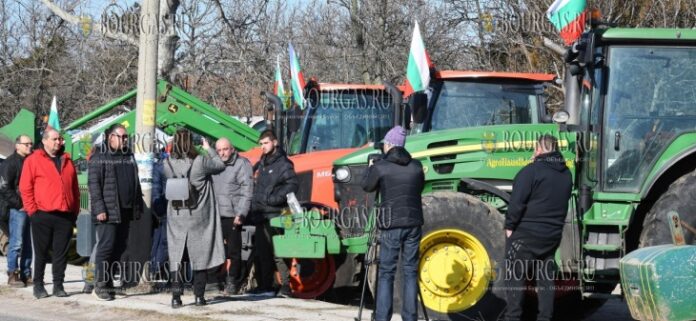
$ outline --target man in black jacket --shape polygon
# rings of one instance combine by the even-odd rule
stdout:
[[[280,288],[278,294],[285,297],[290,296],[291,292],[288,279],[289,273],[288,268],[283,259],[274,257],[272,241],[272,236],[282,233],[279,229],[270,226],[270,219],[280,215],[282,209],[288,205],[286,195],[291,192],[296,193],[298,189],[298,181],[293,164],[287,157],[285,153],[278,145],[278,141],[273,131],[267,130],[261,134],[259,142],[264,153],[261,158],[253,168],[256,175],[251,207],[251,219],[256,223],[255,242],[255,263],[258,288],[252,291],[253,294],[264,295],[274,295],[273,286],[274,270],[277,269],[281,278]]]
[[[24,159],[31,153],[31,149],[33,144],[31,138],[25,135],[19,135],[15,141],[15,152],[6,159],[4,163],[0,178],[0,195],[2,199],[0,211],[3,211],[3,216],[7,216],[8,221],[9,239],[7,258],[8,272],[8,285],[12,287],[22,287],[31,283],[32,247],[30,228],[30,222],[27,214],[24,209],[18,187]]]
[[[112,287],[113,278],[112,271],[117,270],[124,276],[126,264],[121,261],[117,268],[112,264],[120,260],[127,247],[129,236],[129,230],[131,221],[139,219],[143,206],[137,166],[133,155],[128,148],[128,137],[125,127],[116,123],[105,131],[105,144],[92,155],[89,161],[88,174],[88,182],[90,195],[91,211],[98,241],[95,256],[95,288],[93,294],[98,300],[108,301],[113,300],[115,291]]]
[[[387,133],[384,139],[384,158],[371,164],[362,181],[362,187],[367,192],[372,192],[378,189],[381,199],[377,219],[377,224],[380,230],[379,285],[377,291],[375,319],[379,321],[390,320],[392,316],[393,294],[393,285],[400,252],[401,252],[403,280],[403,297],[401,316],[404,321],[417,321],[417,299],[418,287],[417,273],[419,253],[419,244],[422,234],[423,219],[421,194],[424,186],[424,175],[422,165],[418,160],[414,160],[404,147],[406,132],[402,127],[396,126]]]
[[[507,320],[520,320],[524,295],[523,287],[528,280],[527,275],[533,275],[536,282],[539,308],[538,320],[550,320],[553,312],[554,296],[554,254],[560,243],[562,235],[562,230],[567,213],[572,186],[572,177],[563,157],[558,150],[557,139],[549,134],[538,138],[532,163],[521,169],[514,180],[512,193],[505,221],[506,245],[506,252]]]

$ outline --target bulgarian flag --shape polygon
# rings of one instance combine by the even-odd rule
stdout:
[[[409,95],[414,92],[423,90],[427,88],[430,80],[430,69],[433,65],[430,58],[425,49],[423,41],[420,32],[418,23],[416,21],[414,29],[408,60],[406,75],[407,79],[405,94]]]
[[[54,96],[51,104],[49,116],[48,118],[47,129],[50,128],[60,131],[61,129],[59,122],[59,119],[57,107],[57,101],[56,96]]]
[[[283,103],[283,109],[287,109],[287,107],[284,87],[282,78],[281,74],[281,70],[279,61],[279,57],[277,57],[276,62],[275,76],[273,93],[280,98]]]
[[[547,17],[554,26],[559,32],[566,45],[570,45],[581,36],[585,28],[586,6],[586,0],[555,0],[546,13]]]
[[[294,102],[299,105],[301,109],[305,109],[304,99],[304,95],[305,81],[302,73],[300,67],[299,60],[297,56],[291,43],[290,42],[288,50],[289,52],[290,66],[291,86],[293,97]]]

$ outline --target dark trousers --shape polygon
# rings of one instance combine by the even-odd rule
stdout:
[[[289,271],[285,261],[281,258],[275,257],[273,248],[272,239],[274,235],[282,234],[281,230],[270,226],[270,223],[267,219],[256,225],[255,236],[255,246],[254,244],[255,258],[256,279],[259,288],[265,290],[269,290],[273,288],[274,280],[274,274],[276,270],[279,272],[281,280],[281,286],[289,286],[288,279]]]
[[[242,240],[241,236],[242,226],[234,226],[234,218],[221,217],[222,232],[225,244],[226,259],[230,259],[230,264],[227,276],[231,278],[238,283],[241,276],[242,258],[241,254]]]
[[[150,265],[150,272],[155,278],[157,274],[162,274],[167,263],[168,259],[167,232],[166,224],[167,225],[166,218],[162,218],[153,232]]]
[[[188,251],[185,247],[184,253],[182,258],[182,262],[174,262],[170,263],[170,275],[172,287],[172,295],[179,295],[183,294],[183,284],[188,280],[184,280],[184,274],[188,269],[187,265],[189,261]],[[207,282],[207,270],[193,270],[193,291],[195,296],[199,297],[203,297],[204,295]]]
[[[126,263],[121,260],[122,256],[126,249],[129,235],[130,220],[126,220],[120,223],[103,223],[95,224],[96,236],[98,240],[95,255],[95,279],[97,287],[104,287],[113,282],[113,272],[119,270],[122,279],[125,277]]]
[[[523,312],[523,305],[527,283],[536,282],[536,289],[538,300],[538,315],[537,320],[542,321],[550,320],[553,314],[554,296],[555,263],[554,258],[555,248],[539,253],[538,248],[548,248],[548,244],[554,242],[539,239],[521,238],[516,238],[514,231],[512,236],[506,240],[505,280],[507,301],[507,308],[505,320],[520,320]]]
[[[421,226],[407,228],[397,228],[380,231],[379,265],[378,274],[379,282],[376,301],[375,319],[379,321],[391,320],[393,309],[393,286],[400,253],[401,255],[401,269],[403,274],[402,295],[403,301],[401,315],[403,321],[417,321],[418,291],[418,272],[419,245],[422,234]]]
[[[67,264],[67,257],[72,236],[75,216],[73,214],[58,212],[45,212],[39,211],[31,216],[31,227],[32,241],[34,248],[34,275],[33,280],[34,284],[43,284],[46,264],[48,263],[49,251],[51,251],[53,280],[53,284],[62,284],[64,280],[65,271]]]

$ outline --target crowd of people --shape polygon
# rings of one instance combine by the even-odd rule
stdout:
[[[231,296],[242,290],[242,226],[255,225],[254,258],[256,288],[246,291],[254,296],[291,296],[287,264],[283,259],[274,256],[272,237],[283,232],[269,224],[287,205],[287,195],[298,191],[298,180],[293,166],[271,130],[260,134],[261,158],[255,165],[238,153],[227,138],[220,138],[213,147],[203,138],[199,154],[189,129],[179,129],[175,133],[167,151],[163,151],[153,168],[151,207],[154,219],[149,272],[153,275],[166,275],[171,285],[171,308],[181,307],[185,281],[191,276],[196,306],[206,305],[205,292],[210,270],[225,269],[224,292]],[[15,142],[15,153],[6,159],[0,174],[0,214],[9,227],[8,284],[14,287],[33,286],[33,294],[38,299],[49,296],[44,284],[44,268],[51,259],[54,297],[68,296],[63,287],[67,258],[74,227],[80,208],[77,172],[71,158],[64,151],[63,141],[59,132],[49,128],[43,132],[40,147],[33,151],[31,137],[20,135]],[[534,269],[539,299],[539,320],[549,320],[553,311],[553,281],[537,265],[549,266],[559,245],[572,185],[571,176],[554,137],[546,135],[538,139],[532,162],[521,170],[515,178],[505,222],[506,250],[507,320],[518,320],[522,313],[523,292],[519,290],[528,280],[512,277]],[[378,192],[379,267],[375,317],[379,320],[391,320],[395,274],[399,265],[403,275],[402,320],[417,320],[419,246],[424,222],[421,196],[425,183],[423,165],[405,150],[406,130],[397,126],[385,135],[381,158],[370,164],[361,184],[365,192]],[[131,226],[139,221],[145,208],[136,159],[129,147],[127,130],[123,125],[114,124],[105,131],[103,143],[94,149],[88,162],[88,186],[92,221],[97,236],[90,260],[95,268],[94,284],[86,283],[84,292],[91,293],[99,300],[108,301],[125,294],[115,283],[117,273],[123,278],[128,257],[124,255],[133,239]]]
[[[195,305],[207,305],[204,295],[210,270],[225,269],[223,290],[228,295],[238,294],[242,289],[242,225],[256,225],[255,243],[256,287],[247,292],[257,295],[290,297],[288,269],[283,260],[274,257],[271,237],[281,232],[270,226],[269,220],[279,215],[287,205],[286,194],[297,192],[298,184],[293,165],[279,145],[273,131],[264,131],[260,137],[263,154],[254,166],[234,148],[229,139],[221,137],[213,146],[204,138],[200,154],[188,129],[178,129],[174,135],[167,149],[163,150],[153,168],[151,209],[153,218],[152,245],[149,261],[150,277],[167,279],[171,286],[173,308],[182,307],[181,295],[188,275],[192,276]],[[0,173],[1,219],[7,222],[9,233],[8,268],[8,285],[12,287],[32,286],[34,296],[38,299],[50,296],[44,285],[44,269],[50,258],[52,264],[53,286],[52,296],[67,297],[63,285],[73,228],[80,210],[80,194],[75,166],[68,154],[64,152],[64,143],[59,131],[48,128],[43,132],[41,144],[33,151],[34,142],[27,135],[20,135],[15,142],[15,153],[6,159]],[[108,301],[124,295],[123,284],[119,279],[125,275],[128,257],[125,253],[133,242],[132,225],[138,223],[144,210],[143,196],[136,159],[129,147],[127,130],[122,124],[114,124],[105,131],[103,142],[93,148],[88,161],[88,186],[91,216],[96,240],[90,259],[94,272],[94,282],[86,282],[83,292],[90,293],[99,300]],[[276,269],[281,273],[281,283],[274,280]],[[186,197],[177,196],[183,185]]]

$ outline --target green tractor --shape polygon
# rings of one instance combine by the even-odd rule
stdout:
[[[692,202],[696,189],[696,58],[696,30],[672,29],[647,29],[597,28],[584,34],[566,54],[568,74],[566,78],[566,104],[569,120],[563,127],[577,135],[577,165],[573,206],[571,231],[580,233],[566,234],[559,256],[560,262],[573,264],[560,264],[563,271],[577,275],[582,285],[581,290],[586,297],[601,296],[619,284],[619,260],[628,253],[642,247],[673,243],[666,215],[672,210],[680,214],[685,230],[685,242],[692,245],[696,236],[696,203]]]
[[[527,92],[518,84],[500,91],[510,109],[476,100],[493,92],[480,86],[475,90],[456,90],[455,86],[478,86],[478,81],[450,82],[436,80],[426,105],[412,98],[413,125],[405,147],[424,164],[426,187],[423,193],[425,223],[421,249],[419,283],[423,300],[431,317],[452,320],[495,320],[502,317],[505,305],[502,286],[504,236],[503,222],[513,178],[520,169],[529,162],[537,137],[548,132],[559,138],[561,150],[573,174],[575,186],[560,247],[556,254],[560,285],[567,285],[568,291],[557,291],[557,296],[577,307],[601,304],[602,300],[581,299],[607,299],[620,282],[619,261],[624,255],[640,247],[672,243],[667,220],[667,212],[676,211],[681,215],[687,244],[693,244],[696,233],[696,123],[696,30],[595,28],[585,33],[569,50],[566,59],[568,72],[565,78],[566,108],[550,117],[541,111],[530,119],[519,118],[524,113],[519,100],[511,98],[513,92]],[[355,220],[332,221],[335,226],[322,230],[315,227],[312,235],[301,234],[320,223],[315,214],[302,214],[303,224],[285,224],[286,232],[283,241],[294,238],[327,246],[313,252],[359,251],[354,242],[371,228],[369,215],[374,196],[363,193],[359,185],[371,150],[363,149],[334,162],[335,193],[342,212],[359,213]],[[488,107],[488,121],[477,120],[479,106]],[[571,310],[556,309],[557,317],[568,318]],[[281,251],[285,250],[280,237],[274,246]],[[551,117],[556,124],[545,123]],[[325,243],[315,241],[323,236]]]
[[[513,178],[519,169],[529,162],[537,137],[544,134],[559,136],[564,156],[572,168],[574,156],[570,147],[575,145],[574,135],[559,132],[559,126],[552,123],[546,104],[545,89],[555,76],[540,74],[489,73],[482,77],[447,78],[448,72],[439,72],[431,85],[433,89],[430,100],[415,94],[410,103],[414,122],[405,147],[414,157],[422,162],[426,178],[426,185],[423,192],[424,219],[419,279],[422,298],[430,316],[439,319],[452,319],[484,316],[485,320],[495,319],[500,314],[504,301],[502,278],[504,239],[503,222]],[[376,153],[374,149],[365,149],[334,162],[335,194],[341,209],[349,214],[371,212],[374,196],[363,192],[360,184],[367,167],[368,154]],[[347,220],[343,218],[337,223],[339,230],[361,228],[360,219]],[[400,305],[399,293],[395,290],[395,304]],[[401,277],[397,277],[395,288],[400,288]]]

